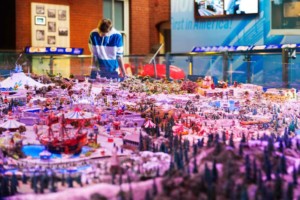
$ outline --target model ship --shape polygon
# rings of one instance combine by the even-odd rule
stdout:
[[[47,127],[47,131],[38,133],[37,126],[35,127],[35,131],[40,142],[42,144],[46,147],[49,152],[56,153],[73,154],[80,153],[82,147],[86,145],[88,141],[87,136],[88,131],[84,127],[87,122],[94,117],[94,114],[80,113],[78,109],[73,112],[67,113],[60,113],[57,117],[53,114],[49,114],[46,121]],[[68,125],[68,128],[65,126]]]

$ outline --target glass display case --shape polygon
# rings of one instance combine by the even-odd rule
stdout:
[[[235,81],[242,83],[251,83],[261,85],[265,87],[291,87],[300,88],[300,74],[296,73],[300,67],[300,62],[297,54],[299,47],[297,46],[292,48],[288,47],[273,49],[237,51],[218,51],[196,52],[176,53],[159,54],[149,63],[148,55],[124,55],[124,61],[127,73],[140,76],[155,76],[154,72],[158,73],[157,78],[161,78],[174,79],[174,75],[178,69],[182,70],[186,77],[194,80],[198,77],[202,77],[208,75],[213,77],[215,81],[222,80],[231,84]],[[97,70],[97,66],[91,66],[91,55],[38,54],[21,53],[12,51],[0,51],[0,71],[1,77],[8,77],[17,64],[21,65],[25,73],[31,73],[41,75],[61,75],[64,77],[69,77],[73,75],[89,76],[93,69]]]

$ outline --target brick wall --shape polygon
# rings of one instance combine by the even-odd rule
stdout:
[[[131,48],[130,50],[131,54],[144,54],[149,53],[152,45],[159,43],[159,31],[158,33],[159,24],[163,22],[170,21],[170,0],[131,0],[130,11],[130,36],[131,36],[130,40]]]
[[[90,54],[87,44],[90,31],[95,28],[99,20],[102,16],[102,0],[16,0],[16,49],[19,50],[31,45],[31,23],[30,18],[31,6],[31,2],[67,5],[70,5],[70,47],[84,47],[84,54]],[[145,54],[149,52],[153,44],[157,44],[159,42],[158,24],[170,20],[170,0],[130,0],[130,54]]]
[[[150,30],[150,36],[151,34],[150,40],[150,44],[151,46],[158,43],[159,41],[159,31],[158,33],[159,24],[170,21],[170,0],[152,0],[151,7],[152,13],[156,13],[151,15],[150,16],[150,20],[151,22],[150,27],[152,27]]]
[[[22,49],[26,46],[31,46],[31,23],[30,19],[31,15],[31,2],[41,3],[45,3],[61,5],[70,5],[70,47],[84,47],[84,54],[90,54],[87,43],[90,31],[96,27],[98,22],[102,16],[102,0],[90,0],[86,1],[78,0],[16,0],[16,25],[17,29],[16,34],[16,49]]]

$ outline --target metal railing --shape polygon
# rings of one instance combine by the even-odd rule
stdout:
[[[300,70],[300,62],[294,51],[299,51],[299,49],[284,48],[281,50],[259,50],[247,51],[225,52],[208,52],[194,53],[190,52],[182,53],[175,53],[157,54],[153,60],[157,67],[165,66],[164,70],[158,69],[157,73],[160,73],[159,79],[162,75],[169,80],[174,79],[174,70],[173,65],[184,71],[187,77],[197,76],[201,77],[209,75],[215,77],[216,80],[222,80],[231,83],[236,80],[242,83],[251,83],[271,87],[293,87],[300,88],[300,74],[296,72]],[[58,55],[36,54],[22,54],[18,51],[0,51],[0,75],[6,77],[10,75],[10,71],[14,69],[16,63],[22,65],[24,72],[34,73],[40,75],[49,73],[52,74],[60,74],[67,77],[71,75],[79,75],[88,76],[93,68],[91,60],[91,55]],[[146,66],[144,62],[146,55],[124,55],[125,64],[133,75],[145,75],[144,70]],[[149,68],[149,62],[147,70],[155,70],[155,68]]]

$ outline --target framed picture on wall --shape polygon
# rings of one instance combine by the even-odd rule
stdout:
[[[50,45],[55,45],[56,44],[56,40],[55,36],[48,36],[47,39],[47,43]]]
[[[35,16],[35,25],[46,25],[46,17],[44,16]]]
[[[56,10],[54,9],[48,9],[48,18],[55,18],[56,16]]]
[[[56,22],[48,22],[48,32],[56,32]]]
[[[67,16],[66,10],[58,10],[58,20],[62,20],[62,21],[66,20],[66,16]]]
[[[44,41],[45,39],[45,31],[43,30],[36,30],[36,40],[39,41]]]
[[[68,28],[64,27],[59,27],[58,30],[58,35],[61,36],[68,36]]]
[[[44,5],[36,5],[36,14],[44,14],[45,13],[45,9]]]

